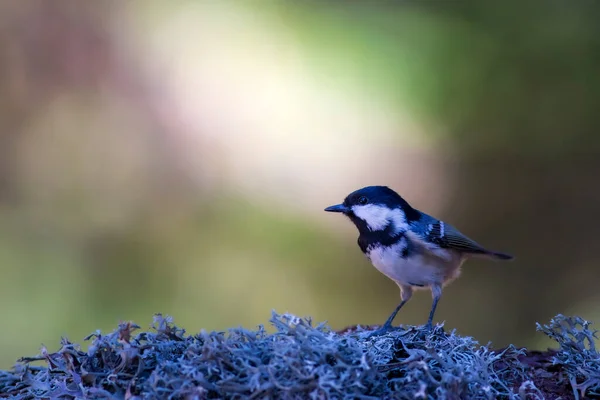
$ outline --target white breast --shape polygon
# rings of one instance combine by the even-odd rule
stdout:
[[[449,282],[458,276],[463,259],[460,255],[454,252],[448,251],[441,258],[440,256],[429,252],[413,253],[407,258],[402,258],[401,254],[406,245],[404,237],[400,242],[391,246],[378,246],[371,248],[367,255],[373,265],[382,273],[397,283],[401,285],[419,286],[442,285]]]

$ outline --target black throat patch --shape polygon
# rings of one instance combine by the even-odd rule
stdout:
[[[363,253],[367,254],[370,247],[377,246],[382,246],[386,247],[391,246],[399,242],[404,238],[408,242],[404,232],[396,232],[395,227],[390,223],[384,230],[374,231],[361,231],[358,240],[358,244]],[[402,256],[408,255],[408,245]]]

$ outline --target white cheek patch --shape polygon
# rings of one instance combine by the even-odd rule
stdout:
[[[352,207],[353,214],[364,221],[365,221],[370,230],[374,231],[383,230],[389,224],[390,220],[390,210],[386,207],[369,204],[367,205],[356,205]]]
[[[367,225],[371,231],[377,231],[384,230],[392,222],[397,232],[402,231],[406,231],[408,228],[404,212],[400,209],[389,209],[388,207],[371,204],[366,205],[356,205],[352,207],[354,215],[363,220]]]

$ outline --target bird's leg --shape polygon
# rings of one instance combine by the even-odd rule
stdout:
[[[382,327],[371,333],[371,335],[379,335],[387,332],[392,329],[392,323],[394,319],[399,311],[408,301],[412,295],[412,287],[408,286],[400,286],[401,290],[401,302],[392,313],[388,318]]]
[[[437,285],[435,285],[431,287],[433,299],[433,303],[432,306],[426,326],[426,329],[431,330],[432,328],[432,323],[435,312],[442,292],[441,286]]]
[[[404,305],[407,301],[408,300],[402,300],[400,304],[399,304],[388,318],[382,327],[372,332],[369,336],[375,336],[383,334],[393,329],[392,324],[393,321],[399,311]]]
[[[386,330],[392,328],[392,323],[397,314],[407,301],[408,300],[402,300],[400,304],[399,304],[388,318],[384,324],[382,328]]]

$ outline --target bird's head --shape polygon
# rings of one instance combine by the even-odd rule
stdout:
[[[352,220],[360,232],[375,231],[382,231],[389,227],[393,224],[394,231],[406,230],[411,221],[419,219],[419,212],[411,207],[401,196],[391,189],[385,186],[368,186],[350,193],[341,204],[331,206],[326,208],[325,211],[332,212],[339,212],[344,214]]]

